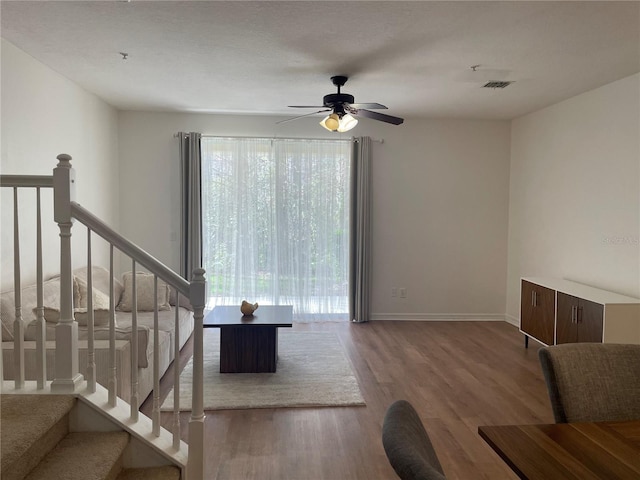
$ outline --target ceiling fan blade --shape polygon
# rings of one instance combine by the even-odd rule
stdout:
[[[320,110],[306,114],[297,116],[283,120],[276,122],[276,124],[280,124],[284,123],[298,119],[305,117],[314,115],[319,113],[328,112],[332,110],[330,109],[323,109],[325,110]]]
[[[364,109],[358,109],[356,113],[357,116],[360,116],[396,125],[400,125],[404,122],[403,118],[396,117],[371,111]]]
[[[301,106],[298,105],[294,106],[287,106],[290,108],[325,108],[325,106],[324,105],[320,106],[321,105],[307,106]]]
[[[389,108],[385,106],[378,103],[353,103],[355,104],[351,104],[351,107],[358,109],[387,109]]]

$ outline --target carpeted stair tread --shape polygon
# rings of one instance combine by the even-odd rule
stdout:
[[[73,407],[76,401],[75,397],[62,395],[10,395],[6,394],[1,396],[0,420],[1,424],[0,444],[1,452],[1,468],[3,480],[20,479],[36,466],[41,459],[68,433],[68,413]]]
[[[67,435],[36,467],[26,478],[26,480],[50,480],[54,479],[77,480],[115,480],[122,467],[122,453],[129,442],[129,434],[125,432],[75,432]]]
[[[117,480],[180,480],[181,473],[179,468],[172,466],[161,466],[163,467],[140,468],[123,469],[117,478]]]

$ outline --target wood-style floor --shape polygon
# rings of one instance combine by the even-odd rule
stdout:
[[[526,350],[522,336],[515,327],[503,322],[417,322],[377,321],[364,324],[338,323],[294,324],[294,330],[336,331],[353,367],[366,403],[366,407],[264,409],[206,412],[206,479],[319,479],[397,479],[389,465],[381,443],[381,427],[386,408],[396,399],[407,399],[415,406],[431,438],[448,479],[513,479],[518,478],[476,433],[478,425],[553,423],[553,418],[537,355],[539,344],[533,341]],[[182,437],[187,440],[189,414],[181,413]],[[172,368],[160,387],[164,396],[171,387]],[[191,346],[189,342],[183,350],[181,366],[189,359]],[[148,398],[141,411],[151,414],[151,402]],[[171,413],[163,413],[163,421],[170,429]]]

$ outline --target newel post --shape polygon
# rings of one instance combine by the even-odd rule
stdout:
[[[71,261],[71,230],[73,221],[71,213],[71,202],[75,200],[75,172],[70,164],[71,156],[61,153],[57,158],[59,162],[53,173],[54,199],[54,221],[58,224],[60,231],[60,317],[59,322],[56,326],[55,376],[51,386],[52,391],[58,393],[69,393],[74,392],[77,386],[82,382],[83,376],[79,373],[78,356],[78,326],[74,319],[73,310],[72,268]]]
[[[205,269],[198,268],[193,271],[193,276],[190,285],[190,300],[194,313],[193,372],[192,397],[192,412],[189,425],[189,452],[187,468],[187,480],[200,480],[204,478],[204,422],[205,418],[203,404],[203,324],[204,310],[206,303],[206,290]]]

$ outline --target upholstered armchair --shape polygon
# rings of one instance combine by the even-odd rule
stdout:
[[[605,344],[591,343],[576,343],[544,347],[539,350],[539,357],[544,375],[556,423],[607,421],[616,421],[640,419],[640,345]]]
[[[403,399],[392,404],[387,411],[383,422],[382,439],[384,448],[391,465],[401,480],[445,480],[442,468],[429,437],[417,413],[412,405]]]

